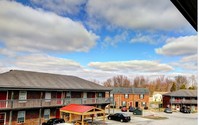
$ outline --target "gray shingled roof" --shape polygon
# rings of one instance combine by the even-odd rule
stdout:
[[[37,72],[25,71],[15,70],[11,70],[11,71],[4,73],[0,74],[0,88],[2,89],[6,88],[6,89],[10,88],[11,89],[15,88],[18,89],[22,88],[22,89],[26,88],[29,89],[43,89],[62,90],[66,90],[64,89],[71,90],[91,90],[108,91],[112,89],[110,89],[90,81],[85,80],[81,78],[74,76],[62,75],[45,73]]]
[[[197,90],[179,90],[177,91],[163,94],[163,96],[167,96],[178,97],[197,97],[198,93],[197,95]]]
[[[116,94],[116,93],[129,94],[149,94],[149,90],[146,88],[126,88],[120,87],[116,87],[112,89],[114,90],[111,91],[111,93]]]

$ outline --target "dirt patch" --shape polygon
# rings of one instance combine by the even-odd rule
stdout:
[[[149,116],[144,116],[141,118],[145,118],[157,120],[169,119],[166,117],[159,116],[151,115],[147,115]]]

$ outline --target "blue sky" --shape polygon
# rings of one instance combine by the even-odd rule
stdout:
[[[3,72],[13,69],[37,71],[70,75],[74,75],[91,80],[95,79],[101,81],[116,75],[125,75],[131,77],[137,75],[174,75],[178,74],[193,75],[197,75],[197,40],[198,42],[197,33],[194,29],[169,0],[136,0],[58,0],[25,0],[7,1],[2,0],[0,3],[1,8],[0,11],[0,71]]]

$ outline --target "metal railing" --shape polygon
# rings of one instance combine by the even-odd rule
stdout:
[[[65,98],[63,99],[35,99],[19,100],[0,100],[0,110],[7,109],[11,109],[24,108],[28,108],[45,107],[49,107],[63,106],[69,104],[97,104],[110,103],[110,99],[108,98]]]

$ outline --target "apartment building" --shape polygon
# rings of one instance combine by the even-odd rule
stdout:
[[[169,107],[170,107],[174,110],[180,110],[180,107],[185,106],[189,106],[193,112],[194,111],[197,110],[197,90],[179,90],[177,91],[171,92],[164,94],[163,95],[163,106],[164,108]]]
[[[149,100],[150,106],[148,107],[154,108],[158,108],[162,107],[162,95],[169,92],[166,92],[154,91],[152,96],[148,98],[150,99]]]
[[[71,76],[54,74],[26,71],[14,70],[4,73],[0,74],[0,125],[39,125],[43,122],[51,118],[60,117],[60,108],[69,104],[77,104],[90,105],[95,106],[99,108],[103,108],[110,103],[110,99],[104,97],[106,92],[110,93],[110,89],[89,81],[80,78],[75,76]]]
[[[127,88],[119,87],[115,87],[114,89],[113,87],[110,95],[111,99],[112,98],[114,106],[116,106],[116,108],[118,108],[123,106],[130,107],[128,106],[138,107],[143,109],[144,107],[148,107],[149,103],[149,90],[146,88]],[[109,97],[108,95],[107,93],[107,97]]]

